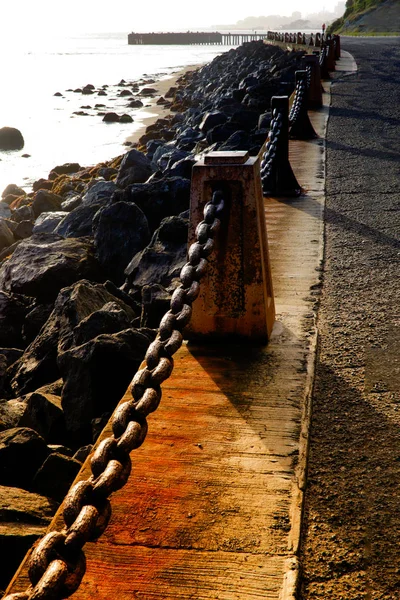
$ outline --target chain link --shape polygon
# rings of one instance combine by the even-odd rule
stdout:
[[[147,433],[147,416],[156,410],[161,400],[161,383],[169,377],[173,369],[173,355],[180,347],[183,340],[182,331],[191,318],[192,304],[199,294],[200,282],[206,271],[208,263],[207,258],[214,249],[216,235],[220,227],[220,216],[224,208],[223,191],[217,190],[204,208],[204,219],[196,228],[196,241],[190,247],[187,262],[180,273],[181,285],[173,293],[170,304],[170,309],[161,320],[157,337],[149,347],[145,356],[145,366],[136,373],[131,384],[132,399],[120,404],[115,411],[111,423],[114,436],[105,439],[98,445],[91,459],[91,477],[74,485],[65,498],[63,508],[64,530],[50,532],[36,543],[28,561],[28,571],[32,586],[24,592],[8,595],[2,600],[59,600],[70,597],[78,588],[86,570],[85,556],[82,549],[86,542],[97,539],[105,530],[111,515],[111,507],[108,496],[125,485],[131,470],[130,452],[143,444]],[[276,128],[279,122],[276,118]]]
[[[269,181],[273,172],[274,164],[276,160],[279,138],[283,130],[282,128],[283,122],[283,117],[280,111],[275,108],[271,119],[269,137],[262,159],[260,169],[262,184],[264,190],[270,189],[270,183]]]

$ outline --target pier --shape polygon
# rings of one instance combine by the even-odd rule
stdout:
[[[131,45],[230,45],[235,46],[247,42],[259,40],[266,38],[268,31],[260,33],[249,33],[229,32],[225,33],[217,32],[184,32],[132,33],[128,34],[128,44]]]

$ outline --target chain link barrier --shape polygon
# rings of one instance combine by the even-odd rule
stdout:
[[[200,281],[206,272],[209,258],[215,247],[215,237],[220,227],[220,217],[225,204],[222,190],[216,190],[204,208],[204,220],[196,227],[196,241],[189,247],[188,260],[180,272],[181,285],[173,292],[169,310],[161,320],[157,337],[150,345],[145,356],[145,366],[136,372],[131,385],[132,400],[125,401],[118,406],[111,419],[113,435],[101,441],[91,459],[91,477],[80,481],[71,488],[64,501],[62,514],[66,526],[60,531],[51,531],[36,543],[28,560],[28,572],[31,585],[26,591],[7,595],[2,600],[61,600],[70,596],[78,589],[86,569],[86,559],[82,549],[86,542],[95,540],[105,531],[111,515],[110,495],[124,486],[131,472],[130,452],[142,446],[148,430],[147,416],[156,410],[161,400],[161,384],[171,375],[174,365],[172,356],[181,347],[183,340],[182,331],[191,319],[192,304],[200,293]]]
[[[274,168],[277,156],[277,153],[279,138],[282,134],[283,130],[283,117],[282,112],[275,108],[273,111],[270,126],[269,138],[262,159],[260,169],[263,193],[269,193],[274,186],[273,177]]]
[[[311,67],[309,73],[305,70],[296,72],[296,85],[294,99],[289,115],[289,125],[290,127],[289,134],[292,139],[308,140],[318,137],[309,118],[308,111],[308,76],[311,80]]]

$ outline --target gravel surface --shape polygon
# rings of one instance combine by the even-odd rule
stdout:
[[[327,139],[327,188],[325,264],[319,321],[320,339],[313,407],[308,487],[306,497],[302,553],[302,600],[400,599],[400,237],[400,38],[342,38],[343,48],[353,55],[358,65],[359,73],[335,78]]]

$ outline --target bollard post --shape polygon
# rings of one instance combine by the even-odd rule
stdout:
[[[335,71],[336,68],[335,63],[335,46],[334,41],[331,37],[327,42],[326,44],[327,48],[326,61],[327,70],[330,71]]]
[[[341,48],[340,35],[335,35],[337,34],[333,35],[334,44],[335,54],[335,60],[339,60],[341,56]]]
[[[289,161],[289,97],[285,96],[274,96],[271,100],[271,109],[273,117],[271,124],[276,119],[276,124],[272,126],[267,144],[267,149],[263,157],[261,165],[262,188],[264,196],[296,197],[301,194],[301,188],[294,174]],[[281,122],[277,122],[278,116]]]
[[[213,192],[219,188],[223,191],[225,207],[216,241],[216,250],[210,257],[210,263],[201,285],[200,295],[193,305],[192,318],[186,332],[189,340],[224,340],[232,338],[265,343],[270,336],[275,318],[275,312],[263,199],[261,187],[259,157],[250,157],[247,151],[210,152],[193,166],[192,173],[189,244],[195,240],[195,230],[202,217],[204,206],[210,199]]]
[[[302,60],[304,61],[306,70],[309,70],[310,76],[308,91],[308,102],[309,108],[320,108],[323,104],[322,92],[323,92],[321,81],[321,73],[318,56],[311,54],[303,56]]]
[[[321,47],[321,35],[320,33],[316,33],[315,40],[315,47]]]

